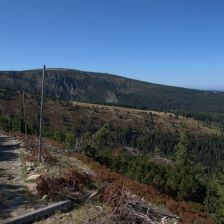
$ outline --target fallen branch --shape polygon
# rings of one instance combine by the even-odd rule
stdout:
[[[161,213],[157,211],[154,210],[156,209],[152,209],[143,205],[137,204],[137,205],[134,203],[129,201],[128,204],[129,206],[134,207],[138,210],[141,209],[142,209],[142,211],[146,213],[150,212],[152,214],[158,215],[162,217],[174,218],[175,219],[180,220],[180,217],[174,215],[163,213]]]

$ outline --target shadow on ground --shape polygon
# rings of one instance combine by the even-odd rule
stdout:
[[[17,209],[25,209],[32,204],[32,200],[34,202],[33,194],[32,196],[31,194],[25,186],[8,184],[0,184],[0,218],[3,219],[4,219],[12,217],[12,216],[11,212]]]
[[[20,177],[19,172],[20,166],[18,162],[19,161],[18,146],[19,146],[18,142],[13,138],[5,136],[0,136],[0,223],[2,219],[11,218],[15,212],[18,213],[22,210],[26,210],[27,207],[31,207],[35,201],[35,197],[31,193],[26,186],[21,185],[21,182],[17,181]]]
[[[14,140],[14,138],[5,136],[0,136],[0,161],[12,161],[18,159],[18,154],[15,153],[14,150],[19,148],[19,143]]]

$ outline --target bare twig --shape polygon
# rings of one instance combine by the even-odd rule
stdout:
[[[124,198],[124,186],[122,186],[121,195],[121,196],[118,203],[111,213],[110,214],[106,219],[107,220],[105,220],[104,219],[103,224],[107,222],[106,221],[109,222],[110,219],[113,214],[115,213],[117,209],[120,205]]]

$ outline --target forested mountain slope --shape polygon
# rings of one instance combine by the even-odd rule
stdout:
[[[109,74],[90,72],[86,72],[77,70],[65,69],[47,69],[45,87],[46,95],[49,97],[64,99],[70,99],[78,101],[100,103],[110,103],[134,107],[160,110],[165,111],[190,112],[224,112],[224,93],[222,92],[204,91],[168,86],[149,83],[130,79]],[[41,76],[41,70],[16,71],[0,71],[0,87],[16,90],[25,90],[34,94],[39,94],[40,90]]]
[[[114,171],[120,174],[144,184],[150,184],[163,194],[168,195],[179,200],[188,200],[202,204],[210,212],[211,216],[214,220],[219,220],[224,217],[223,208],[223,181],[224,141],[223,130],[212,125],[172,113],[149,110],[143,110],[112,106],[77,102],[73,100],[54,100],[45,98],[43,135],[57,141],[65,146],[67,151],[77,150]],[[39,136],[39,124],[40,98],[27,93],[25,95],[25,105],[23,102],[23,94],[9,89],[0,89],[0,129],[8,133],[15,132],[25,132],[25,122],[28,134]],[[35,93],[39,88],[35,87],[33,92]],[[21,89],[26,86],[21,84]],[[24,107],[26,112],[24,117]],[[22,80],[18,79],[18,83]]]

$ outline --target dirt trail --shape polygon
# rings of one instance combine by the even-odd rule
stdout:
[[[24,181],[21,164],[20,155],[19,157],[20,151],[20,142],[15,138],[3,135],[0,135],[0,224],[4,219],[15,217],[22,214],[29,212],[40,206],[37,202],[37,198],[29,191]]]

